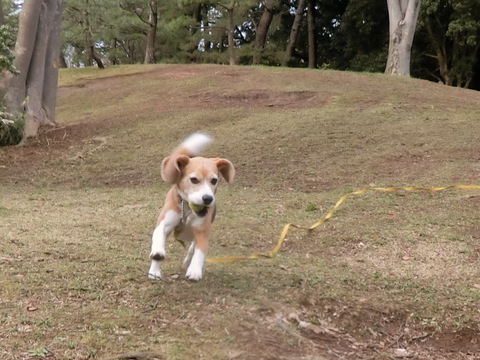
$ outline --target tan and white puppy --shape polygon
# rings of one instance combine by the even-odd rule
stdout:
[[[201,280],[204,263],[208,249],[210,230],[215,214],[215,195],[219,181],[219,175],[223,176],[227,182],[231,182],[235,174],[235,168],[228,159],[196,157],[212,140],[209,136],[199,133],[195,133],[189,137],[168,157],[163,160],[161,174],[164,181],[172,186],[168,192],[155,229],[152,236],[152,246],[150,256],[152,260],[148,275],[151,279],[161,279],[160,263],[166,257],[165,246],[167,237],[175,230],[177,237],[184,241],[192,241],[183,263],[183,268],[187,269],[186,276],[189,280],[196,281]]]

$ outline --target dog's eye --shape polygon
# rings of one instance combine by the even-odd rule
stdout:
[[[218,179],[214,178],[212,178],[211,183],[212,185],[216,185],[218,181]]]
[[[191,183],[194,184],[198,184],[200,182],[198,178],[194,177],[190,178]]]

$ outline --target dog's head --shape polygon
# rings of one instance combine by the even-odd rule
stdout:
[[[176,184],[180,195],[184,200],[188,202],[193,210],[200,209],[211,206],[215,203],[215,193],[217,189],[220,175],[229,183],[233,180],[235,173],[235,169],[232,163],[228,159],[196,157],[192,158],[186,155],[180,155],[175,157],[167,157],[162,164],[162,177],[167,183]]]

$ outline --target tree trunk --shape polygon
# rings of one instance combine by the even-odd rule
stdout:
[[[232,65],[236,65],[235,53],[234,32],[235,28],[234,23],[234,3],[232,2],[231,6],[227,8],[226,7],[227,15],[227,34],[228,44],[229,64]]]
[[[52,0],[52,23],[46,51],[46,59],[45,74],[43,86],[43,105],[47,118],[52,122],[56,124],[55,115],[55,110],[57,97],[58,81],[58,70],[62,65],[62,60],[65,61],[60,52],[61,42],[61,35],[62,0],[59,2]]]
[[[449,72],[447,51],[445,45],[445,39],[446,38],[442,37],[442,41],[439,40],[433,29],[430,16],[426,15],[425,19],[424,17],[425,26],[431,42],[432,42],[436,52],[436,56],[432,56],[437,60],[438,68],[440,79],[444,84],[448,85],[452,85],[452,81],[448,73]]]
[[[85,0],[85,9],[83,13],[83,23],[85,24],[85,28],[83,29],[84,33],[84,43],[86,59],[85,66],[93,66],[93,57],[92,52],[93,44],[92,35],[90,30],[89,13],[89,0]]]
[[[28,0],[24,2],[22,10],[19,15],[19,28],[14,53],[15,57],[14,64],[15,68],[19,71],[18,75],[7,74],[7,89],[6,100],[8,109],[13,113],[17,113],[21,109],[21,105],[26,98],[26,87],[30,64],[35,44],[40,11],[42,10],[42,1],[32,0]]]
[[[420,0],[387,0],[389,16],[389,49],[385,73],[392,75],[410,76],[410,66],[411,48],[413,41],[420,5]]]
[[[24,139],[37,135],[39,127],[48,124],[55,124],[55,108],[57,89],[59,60],[58,60],[60,40],[60,26],[62,6],[62,0],[25,0],[19,19],[19,30],[15,50],[15,66],[20,72],[18,76],[9,75],[7,81],[8,87],[6,98],[9,111],[16,114],[25,113]]]
[[[298,36],[298,32],[303,15],[305,7],[305,0],[299,0],[298,7],[295,16],[293,24],[291,30],[287,46],[286,51],[282,65],[284,66],[288,66],[293,54]]]
[[[93,64],[93,60],[97,64],[98,68],[103,69],[104,69],[103,61],[101,59],[96,53],[95,50],[94,45],[91,45],[87,44],[88,48],[87,51],[89,60],[90,58],[90,66],[94,65]]]
[[[24,129],[25,137],[36,136],[38,129],[42,124],[50,123],[42,103],[43,97],[43,87],[45,76],[47,49],[48,37],[48,25],[52,23],[53,19],[53,14],[47,11],[51,1],[47,0],[42,5],[42,10],[40,14],[37,30],[35,48],[30,65],[27,92],[26,112],[25,127]]]
[[[149,1],[149,13],[148,26],[146,34],[146,49],[144,63],[147,64],[152,64],[156,63],[155,50],[155,45],[156,35],[157,29],[158,15],[157,1]]]
[[[265,47],[266,40],[269,28],[271,24],[274,15],[278,7],[278,2],[270,0],[266,0],[264,3],[265,10],[264,10],[257,26],[256,27],[256,31],[254,47],[253,56],[253,64],[256,65],[260,64],[263,51]]]
[[[92,30],[90,24],[89,1],[90,0],[86,0],[86,6],[84,14],[84,19],[85,27],[84,31],[85,37],[85,44],[86,62],[85,66],[93,66],[93,62],[95,61],[99,69],[104,69],[103,63],[101,59],[95,52],[94,42],[93,39]]]
[[[315,27],[315,10],[314,6],[315,0],[308,0],[307,18],[308,36],[308,54],[309,58],[308,65],[309,68],[316,68],[316,50]]]
[[[3,3],[4,2],[0,1],[0,26],[5,24],[5,20],[3,7]]]
[[[60,52],[59,58],[60,66],[58,67],[63,68],[68,68],[68,65],[66,61],[65,56],[61,53]]]

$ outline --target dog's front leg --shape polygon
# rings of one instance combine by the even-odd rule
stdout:
[[[166,240],[168,236],[172,231],[178,224],[180,220],[180,214],[173,210],[168,210],[160,221],[154,231],[152,237],[152,244],[150,256],[152,260],[150,268],[148,274],[149,278],[154,279],[161,279],[160,262],[165,259],[166,254],[165,247]]]
[[[194,230],[195,243],[195,247],[193,251],[193,256],[191,256],[191,260],[186,273],[186,276],[189,280],[196,281],[200,280],[202,277],[203,268],[208,249],[208,239],[209,233],[206,231]],[[189,248],[189,253],[191,250]]]

